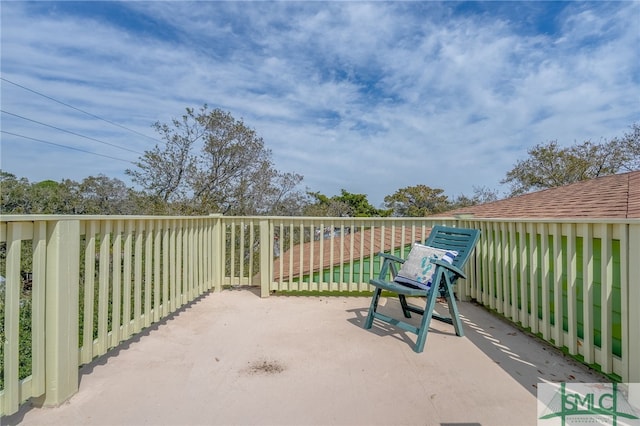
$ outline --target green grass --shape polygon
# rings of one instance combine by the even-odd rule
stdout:
[[[29,292],[24,292],[21,298],[21,304],[19,318],[19,379],[24,379],[32,374],[32,369],[31,314],[31,298]],[[4,389],[4,350],[5,334],[4,325],[5,303],[4,291],[2,291],[0,302],[0,342],[3,342],[0,345],[0,389]]]

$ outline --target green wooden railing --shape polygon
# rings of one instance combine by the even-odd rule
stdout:
[[[465,301],[472,298],[546,340],[623,381],[640,382],[640,219],[601,221],[577,220],[488,220],[472,218],[309,218],[287,217],[226,217],[216,215],[199,217],[50,216],[3,216],[0,221],[0,273],[6,280],[0,284],[0,365],[0,415],[13,414],[23,402],[31,398],[39,405],[58,405],[78,391],[78,368],[205,293],[228,286],[259,285],[263,298],[280,291],[339,292],[371,292],[367,280],[379,272],[378,251],[390,251],[405,257],[413,241],[423,241],[434,224],[478,228],[483,234],[467,270],[469,278],[458,283],[457,296]]]

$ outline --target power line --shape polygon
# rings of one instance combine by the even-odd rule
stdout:
[[[125,130],[152,140],[157,142],[164,143],[164,142],[152,137],[137,131],[124,126],[83,110],[49,96],[35,90],[29,88],[20,84],[14,82],[3,77],[0,77],[0,80],[4,81],[11,84],[30,92],[38,95],[62,105],[80,112],[89,116]]]
[[[56,146],[68,149],[74,150],[93,155],[133,164],[136,165],[132,161],[126,160],[119,158],[107,155],[96,153],[82,149],[52,142],[30,137],[23,135],[10,132],[4,130],[0,130],[0,132],[9,135],[19,137],[37,142]]]
[[[0,109],[0,112],[9,115],[28,121],[60,131],[64,132],[103,144],[134,153],[141,155],[145,155],[143,153],[127,148],[119,146],[118,145],[103,141],[84,135],[54,126],[16,114]]]

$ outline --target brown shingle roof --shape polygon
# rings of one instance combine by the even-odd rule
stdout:
[[[640,171],[636,172],[629,173],[629,193],[627,214],[627,218],[640,218]]]
[[[274,260],[274,279],[288,279],[291,269],[294,275],[303,274],[309,274],[313,268],[313,272],[328,268],[331,264],[331,244],[333,240],[333,261],[334,265],[341,263],[340,254],[341,246],[343,251],[343,258],[348,259],[352,257],[355,260],[372,256],[381,251],[390,251],[392,232],[391,226],[384,229],[384,249],[381,245],[381,228],[374,229],[374,237],[372,243],[372,233],[371,229],[335,237],[331,239],[323,239],[322,244],[322,264],[321,266],[320,248],[321,240],[304,243],[302,249],[304,258],[301,266],[300,251],[300,245],[295,246]],[[404,239],[401,230],[396,229],[392,248],[400,247],[404,244],[410,244],[414,242],[411,228],[405,228]],[[415,230],[415,241],[423,242],[430,231],[430,227],[425,230],[426,235],[421,236],[421,228]],[[313,265],[310,261],[311,247],[313,245]],[[364,248],[364,252],[361,252],[361,244]],[[282,258],[282,270],[279,264]]]
[[[486,204],[472,206],[442,213],[434,216],[449,216],[461,214],[472,214],[477,218],[616,218],[620,219],[629,218],[640,218],[640,170],[628,173],[606,176],[575,183],[561,187],[548,189]]]

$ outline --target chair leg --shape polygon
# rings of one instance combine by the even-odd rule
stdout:
[[[411,314],[410,311],[405,295],[401,294],[398,294],[399,299],[402,307],[405,318],[411,318]]]
[[[372,297],[372,298],[367,318],[364,325],[364,329],[370,329],[372,326],[375,312],[377,311],[377,308],[382,289],[380,288],[376,288]]]
[[[422,318],[420,327],[416,343],[415,350],[418,354],[419,353],[423,352],[429,328],[430,323],[433,313],[437,296],[434,291],[431,291],[427,299],[424,313]]]
[[[449,309],[449,313],[457,336],[464,337],[464,331],[455,299],[452,286],[448,282],[446,285],[447,288],[446,295],[445,295]]]

